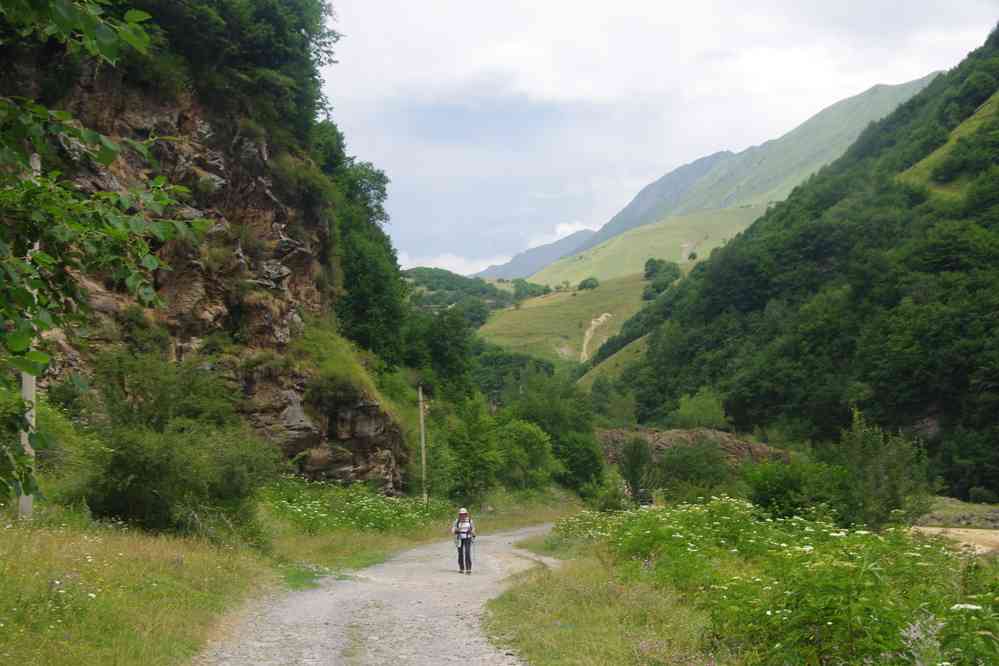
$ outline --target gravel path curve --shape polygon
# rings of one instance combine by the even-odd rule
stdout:
[[[280,594],[251,608],[233,627],[228,638],[206,650],[194,663],[198,666],[279,665],[422,665],[445,664],[513,666],[523,664],[519,659],[490,645],[479,625],[485,602],[503,591],[507,577],[543,561],[553,566],[555,562],[513,547],[514,542],[546,532],[550,526],[544,525],[479,537],[473,550],[473,575],[467,576],[457,573],[456,550],[451,540],[409,550],[383,563],[360,571],[347,580],[325,579],[317,589]]]

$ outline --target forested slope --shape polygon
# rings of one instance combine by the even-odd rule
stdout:
[[[641,419],[652,422],[677,405],[680,397],[710,385],[722,392],[726,409],[738,429],[768,427],[819,440],[833,439],[850,422],[853,407],[886,426],[913,431],[929,441],[937,466],[952,492],[965,497],[971,487],[999,488],[999,426],[995,417],[999,406],[999,159],[994,121],[966,134],[923,184],[898,176],[934,152],[997,91],[999,76],[999,33],[994,31],[984,45],[886,118],[865,130],[842,158],[821,171],[709,259],[624,326],[624,334],[606,345],[597,357],[603,358],[650,330],[649,349],[642,362],[627,375],[637,394]],[[956,181],[967,183],[960,196],[939,196],[934,187]]]

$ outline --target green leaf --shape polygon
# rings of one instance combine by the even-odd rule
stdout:
[[[9,364],[16,369],[36,377],[44,372],[44,367],[31,361],[24,357],[15,356],[8,359]]]
[[[119,54],[119,49],[120,41],[117,33],[105,23],[101,22],[96,27],[94,34],[97,48],[101,56],[110,61],[115,61]]]
[[[33,337],[30,331],[26,330],[16,330],[6,334],[4,343],[8,350],[16,354],[26,351],[30,346]]]
[[[121,39],[131,46],[137,51],[143,54],[147,54],[150,43],[150,39],[148,35],[142,28],[137,25],[128,24],[121,27],[118,33]]]
[[[155,270],[159,267],[160,263],[155,255],[149,254],[142,257],[141,261],[141,265],[147,269],[151,271]]]
[[[118,155],[118,151],[110,148],[107,146],[102,144],[100,149],[94,157],[98,162],[105,166],[108,166],[116,160]]]
[[[51,5],[52,12],[51,17],[62,32],[71,32],[76,28],[79,20],[79,12],[70,0],[52,0]]]
[[[141,23],[149,20],[153,17],[149,13],[139,10],[132,9],[127,11],[124,18],[126,22],[134,24],[137,23]]]
[[[31,350],[25,354],[24,358],[34,363],[41,365],[47,365],[51,359],[49,355],[37,350]]]

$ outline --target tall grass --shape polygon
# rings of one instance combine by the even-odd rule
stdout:
[[[92,665],[103,664],[184,664],[211,635],[219,616],[275,580],[272,567],[256,553],[246,548],[214,545],[200,539],[148,534],[119,525],[93,523],[84,515],[60,509],[43,507],[34,522],[14,522],[6,513],[0,521],[0,664]]]

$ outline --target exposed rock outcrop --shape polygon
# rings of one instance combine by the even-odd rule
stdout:
[[[689,446],[703,440],[709,440],[717,443],[731,463],[752,462],[761,462],[776,460],[787,462],[790,456],[786,451],[775,449],[763,444],[742,439],[729,433],[705,428],[688,430],[659,430],[643,428],[634,430],[622,429],[597,430],[597,436],[601,443],[607,460],[611,463],[616,463],[618,454],[624,444],[636,437],[643,439],[649,443],[652,449],[654,458],[658,458],[665,450],[678,446]]]
[[[307,317],[322,315],[334,293],[321,293],[318,278],[324,268],[320,261],[333,262],[327,224],[314,219],[313,213],[283,199],[269,146],[263,139],[244,135],[235,121],[213,117],[190,95],[166,102],[152,93],[124,86],[116,72],[95,67],[83,73],[62,104],[82,122],[124,145],[126,139],[141,141],[170,137],[150,144],[154,161],[127,152],[107,168],[91,161],[79,147],[67,141],[60,147],[64,160],[75,165],[73,180],[84,191],[125,191],[160,174],[192,191],[192,199],[169,214],[178,220],[206,220],[211,226],[201,241],[173,240],[156,249],[159,257],[170,269],[157,271],[155,286],[164,306],[145,314],[169,332],[174,358],[182,358],[198,350],[210,335],[224,330],[238,343],[227,368],[233,379],[243,384],[246,418],[262,436],[276,443],[290,458],[299,457],[303,472],[314,478],[374,481],[388,493],[400,492],[406,449],[401,429],[378,404],[361,399],[346,402],[331,414],[312,414],[305,400],[307,373],[289,366],[262,372],[241,370],[241,360],[269,350],[280,356],[304,328]],[[93,276],[80,276],[81,285],[88,294],[97,328],[114,329],[114,320],[136,302]],[[49,379],[72,372],[88,373],[88,354],[75,347],[69,330],[47,335],[56,356]],[[24,81],[41,80],[30,63],[21,63]],[[105,343],[91,336],[91,351]]]

